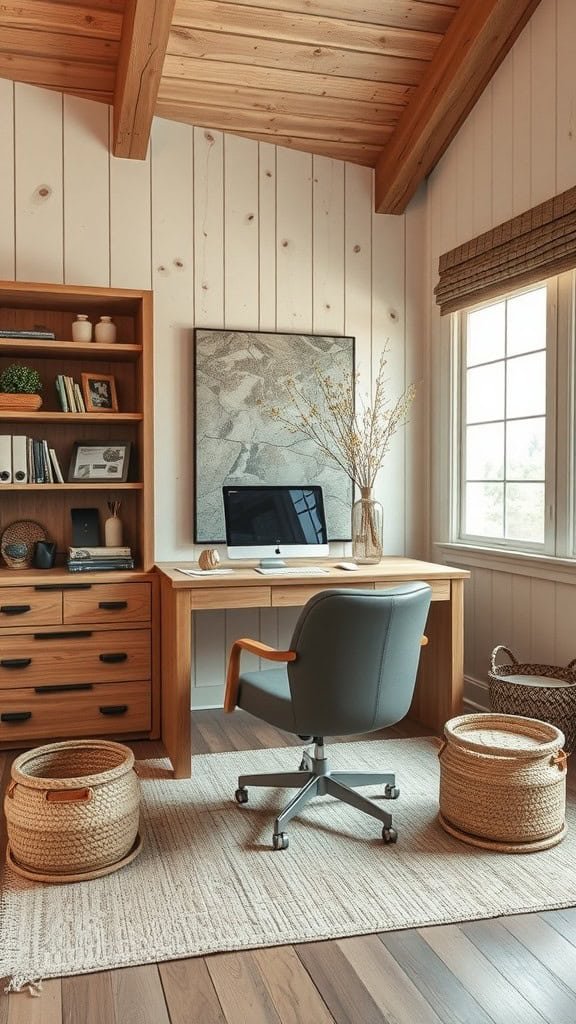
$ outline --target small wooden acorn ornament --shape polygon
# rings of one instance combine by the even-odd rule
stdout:
[[[200,552],[198,559],[198,564],[200,569],[205,570],[215,569],[218,566],[220,559],[218,552],[214,549],[206,549]]]

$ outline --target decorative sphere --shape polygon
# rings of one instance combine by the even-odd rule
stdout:
[[[200,569],[205,570],[213,569],[217,567],[220,561],[219,553],[214,549],[205,549],[199,554],[198,563]]]

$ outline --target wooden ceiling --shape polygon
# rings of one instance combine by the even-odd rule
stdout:
[[[540,0],[85,0],[2,0],[0,7],[0,75],[114,105],[114,154],[142,159],[146,153],[152,117],[156,115],[375,167],[377,210],[402,213],[422,178],[430,171]]]

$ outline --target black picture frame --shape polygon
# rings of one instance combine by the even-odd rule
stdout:
[[[97,484],[109,484],[112,488],[115,483],[126,483],[129,476],[132,442],[125,440],[105,441],[74,441],[68,474],[68,483]]]

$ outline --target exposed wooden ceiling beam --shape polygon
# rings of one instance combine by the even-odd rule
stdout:
[[[115,156],[145,159],[172,18],[175,0],[127,0],[123,22],[114,99],[114,128],[113,151]]]
[[[522,29],[541,0],[467,0],[461,6],[429,66],[425,76],[402,114],[396,132],[383,150],[376,167],[375,195],[376,211],[383,213],[403,213],[419,184],[435,165]]]

